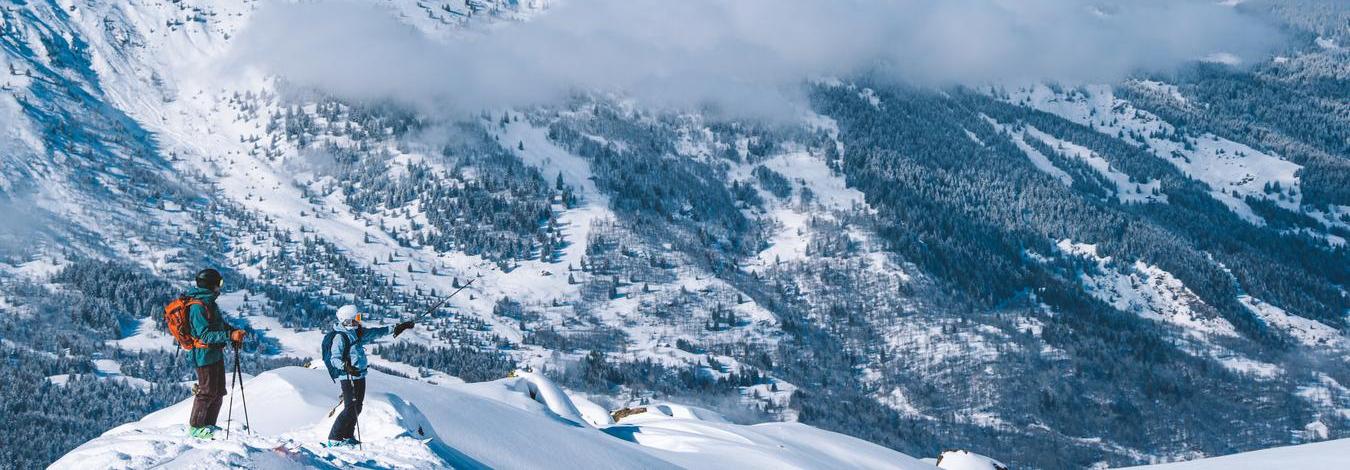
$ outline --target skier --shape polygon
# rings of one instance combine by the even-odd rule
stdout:
[[[222,275],[214,269],[208,268],[198,272],[195,279],[196,287],[188,291],[186,296],[198,301],[190,304],[188,311],[192,338],[196,340],[198,346],[188,350],[187,354],[196,369],[197,381],[194,400],[189,422],[189,436],[201,439],[212,439],[219,428],[216,424],[226,386],[223,348],[231,341],[236,349],[243,341],[247,332],[225,323],[216,301],[223,283]]]
[[[337,322],[334,331],[325,336],[323,357],[332,377],[340,383],[344,408],[333,424],[325,446],[356,445],[360,443],[355,437],[354,433],[358,417],[362,409],[366,385],[367,360],[363,346],[391,333],[389,327],[366,328],[362,326],[360,313],[354,305],[346,305],[338,309],[336,316]],[[414,326],[414,321],[405,321],[394,326],[392,332],[395,337]]]

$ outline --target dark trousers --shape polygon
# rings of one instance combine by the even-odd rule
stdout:
[[[354,380],[339,380],[342,390],[344,408],[335,421],[330,431],[329,440],[341,440],[355,437],[354,432],[358,417],[361,412],[365,393],[365,386],[366,380],[363,378]]]
[[[226,390],[226,383],[224,365],[224,360],[210,365],[196,368],[197,377],[196,392],[189,423],[193,427],[215,426]]]

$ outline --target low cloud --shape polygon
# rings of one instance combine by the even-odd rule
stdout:
[[[230,65],[253,67],[351,98],[392,98],[432,109],[464,112],[550,103],[577,91],[615,92],[636,99],[645,105],[686,108],[712,105],[734,114],[773,115],[792,111],[799,102],[804,80],[868,73],[919,84],[973,84],[1014,81],[1111,82],[1139,72],[1162,71],[1220,52],[1251,61],[1264,56],[1280,43],[1280,34],[1268,24],[1211,1],[1167,0],[1094,1],[1068,0],[565,0],[529,21],[478,26],[446,38],[431,38],[381,8],[343,1],[266,4],[236,39]]]

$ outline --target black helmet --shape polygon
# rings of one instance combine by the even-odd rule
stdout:
[[[200,270],[196,275],[196,286],[207,289],[216,289],[220,287],[223,279],[220,273],[216,270],[211,268]]]

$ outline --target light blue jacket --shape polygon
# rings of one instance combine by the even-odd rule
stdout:
[[[351,328],[339,323],[333,328],[340,336],[333,339],[330,351],[327,352],[329,361],[340,369],[343,369],[344,361],[343,357],[344,335],[350,343],[349,355],[351,363],[360,373],[355,376],[351,376],[344,371],[339,374],[337,381],[361,379],[365,378],[368,366],[364,346],[373,342],[391,333],[391,327],[363,328],[365,327]]]

